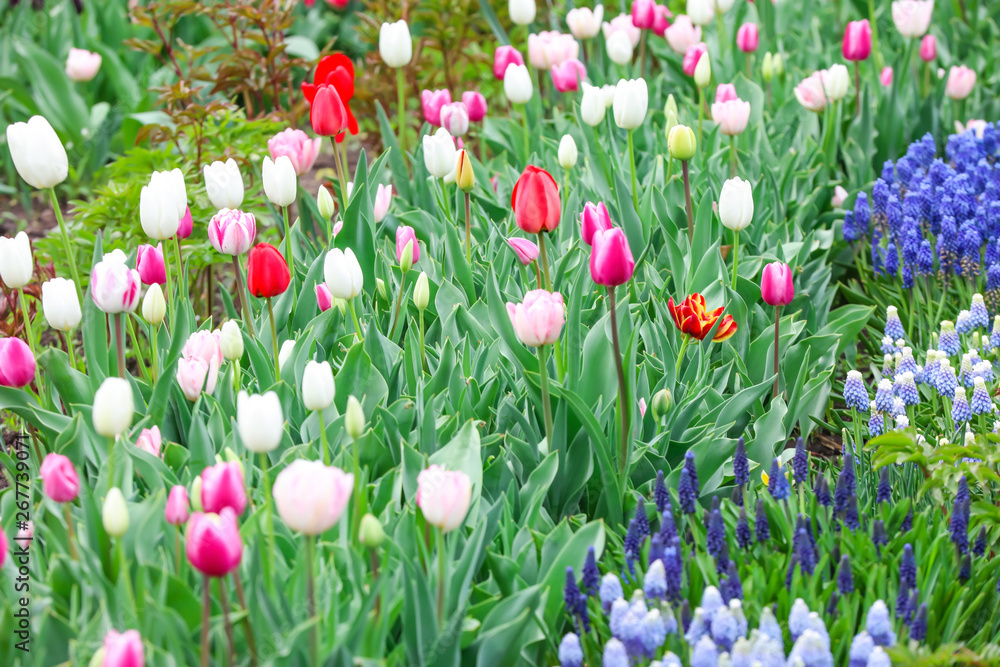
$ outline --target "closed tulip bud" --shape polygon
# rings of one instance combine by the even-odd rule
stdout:
[[[376,290],[380,298],[384,301],[388,301],[388,293],[386,285],[384,281],[380,278],[376,278]]]
[[[672,113],[674,116],[678,116],[678,109],[676,101],[672,93],[668,95],[667,100],[664,106],[664,111],[665,115]]]
[[[936,59],[937,52],[936,47],[936,38],[931,34],[927,34],[922,38],[919,53],[921,60],[927,63],[931,62]]]
[[[0,386],[18,388],[27,387],[34,379],[36,370],[36,363],[31,348],[21,338],[8,337],[0,339]]]
[[[33,271],[33,260],[29,238],[25,232],[21,231],[14,238],[0,237],[0,278],[7,287],[13,289],[21,289],[30,283]]]
[[[414,289],[413,296],[413,302],[419,311],[425,310],[429,301],[429,283],[428,278],[425,272],[421,272],[417,279]]]
[[[297,459],[280,472],[275,481],[273,492],[276,508],[283,521],[293,530],[308,535],[319,535],[333,527],[340,519],[346,508],[354,487],[354,476],[335,467],[325,465],[319,461]]]
[[[403,250],[399,254],[399,265],[402,273],[407,273],[412,268],[414,251],[414,239],[410,239],[405,242]]]
[[[739,49],[745,53],[752,53],[757,50],[759,43],[759,35],[758,26],[752,22],[747,22],[740,27],[737,33],[737,45]]]
[[[407,22],[403,19],[392,23],[382,23],[379,35],[379,50],[380,56],[387,66],[391,68],[398,68],[406,66],[412,60],[412,41]]]
[[[239,208],[244,198],[244,186],[238,166],[234,159],[230,158],[226,162],[216,161],[203,167],[203,171],[207,194],[213,206],[217,209],[229,208],[230,209]]]
[[[945,90],[945,94],[950,98],[956,100],[962,100],[969,96],[974,88],[977,80],[977,75],[975,71],[963,65],[958,66],[952,66],[949,71]]]
[[[387,185],[379,184],[377,188],[373,204],[373,217],[376,224],[382,222],[387,215],[391,204],[392,191],[392,187]]]
[[[827,98],[825,90],[823,77],[820,72],[816,72],[799,83],[794,90],[794,94],[801,105],[808,110],[818,113],[823,111],[827,105]]]
[[[281,442],[284,431],[284,419],[281,404],[277,394],[271,390],[262,395],[250,395],[245,391],[240,391],[237,400],[237,425],[240,438],[248,450],[257,453],[265,453],[276,449]]]
[[[10,124],[6,130],[7,143],[16,171],[28,184],[37,189],[51,188],[65,180],[68,174],[68,158],[64,147],[49,122],[43,116],[32,116],[27,123],[21,122]]]
[[[774,54],[772,62],[773,72],[775,77],[781,77],[784,73],[784,62],[782,54],[778,52]]]
[[[457,137],[464,135],[468,130],[470,120],[468,110],[464,103],[459,101],[446,104],[442,107],[440,112],[441,126],[449,132],[452,136]]]
[[[283,155],[287,155],[291,161],[297,175],[301,176],[309,172],[312,168],[319,154],[322,141],[321,137],[311,138],[301,129],[287,128],[268,140],[267,144],[272,161]]]
[[[786,306],[794,299],[795,293],[790,266],[781,262],[772,262],[764,267],[761,284],[762,299],[771,306]]]
[[[141,189],[139,207],[140,221],[144,232],[153,239],[166,240],[176,235],[181,221],[187,209],[187,196],[183,174],[179,168],[168,171],[153,172],[148,183]]]
[[[734,231],[740,231],[748,227],[752,223],[754,212],[754,205],[752,191],[750,182],[737,177],[725,181],[719,197],[718,212],[723,225],[727,228]]]
[[[162,289],[159,284],[153,283],[147,290],[142,303],[142,314],[144,319],[155,328],[159,326],[164,320],[166,312],[166,304]]]
[[[634,272],[635,264],[631,250],[623,231],[620,227],[606,230],[599,230],[593,235],[590,262],[590,270],[593,281],[600,285],[611,287],[623,284],[630,280]]]
[[[679,124],[677,113],[671,109],[668,109],[665,114],[664,136],[668,139],[673,128]]]
[[[582,121],[592,127],[596,127],[603,122],[607,108],[604,102],[604,97],[600,87],[592,86],[584,81],[583,86],[583,93],[580,104],[581,116]]]
[[[580,214],[581,230],[581,238],[586,245],[591,246],[593,242],[593,238],[597,231],[601,231],[611,229],[613,225],[606,205],[602,202],[595,204],[591,202],[587,202],[584,207],[584,211]]]
[[[147,285],[158,284],[163,285],[166,281],[166,267],[163,253],[162,242],[155,247],[148,244],[140,245],[137,250],[136,263],[136,269],[138,272],[142,283]]]
[[[165,518],[168,523],[175,526],[180,526],[187,522],[189,515],[189,500],[187,490],[183,485],[176,485],[171,488],[169,493],[165,509]]]
[[[693,131],[690,127],[683,125],[677,125],[671,131],[668,137],[668,147],[671,157],[678,160],[689,160],[695,155],[697,144],[695,135]]]
[[[468,152],[464,149],[458,150],[458,158],[456,162],[456,170],[455,179],[458,186],[465,193],[471,192],[475,185],[475,173]]]
[[[80,482],[72,462],[67,456],[49,452],[44,459],[40,468],[40,473],[43,483],[43,491],[51,500],[61,503],[71,502],[77,498],[80,488]]]
[[[572,9],[567,13],[566,20],[567,25],[570,31],[576,39],[585,40],[595,37],[601,30],[604,12],[603,5],[598,5],[592,10],[589,8],[576,8]]]
[[[528,25],[534,21],[536,14],[536,7],[535,0],[508,0],[508,10],[511,21],[518,25]]]
[[[232,320],[228,320],[221,326],[219,341],[220,349],[223,356],[226,360],[231,362],[238,360],[243,356],[244,348],[244,344],[241,331],[238,324]]]
[[[470,122],[479,122],[483,120],[487,113],[487,102],[484,95],[476,91],[464,91],[461,100],[466,108]]]
[[[317,193],[317,206],[321,216],[327,220],[332,219],[335,212],[335,204],[332,196],[325,185],[321,185]]]
[[[558,160],[562,168],[567,170],[571,169],[576,165],[578,158],[578,149],[572,135],[566,134],[561,138],[558,150]]]
[[[869,21],[866,19],[849,22],[846,26],[842,43],[842,55],[846,60],[857,62],[865,60],[869,57],[872,46],[872,33]]]
[[[848,91],[850,83],[849,73],[846,66],[841,64],[832,65],[828,70],[821,70],[822,83],[828,99],[832,101],[838,101],[844,98]]]
[[[102,648],[99,650],[102,654],[102,661],[97,667],[145,667],[144,647],[139,632],[135,630],[128,630],[122,633],[111,630],[105,635]]]
[[[79,82],[86,82],[92,80],[96,75],[101,67],[102,57],[99,53],[92,52],[85,49],[73,48],[71,46],[65,66],[65,71],[67,75],[71,80]]]
[[[185,550],[189,561],[196,569],[206,575],[214,577],[223,577],[238,567],[241,561],[243,546],[237,521],[237,514],[229,507],[222,509],[221,514],[206,514],[198,512],[193,515],[187,525]]]
[[[250,252],[248,257],[247,288],[250,293],[259,298],[269,298],[278,296],[286,291],[291,282],[291,274],[287,262],[278,249],[268,243],[258,243]]]
[[[67,332],[79,325],[82,317],[82,312],[75,284],[72,280],[61,278],[55,278],[42,284],[42,305],[46,320],[51,327],[60,331]]]
[[[557,183],[548,171],[529,164],[522,173],[514,187],[511,198],[511,202],[517,224],[524,231],[531,234],[554,231],[560,222],[561,206]]]
[[[279,207],[289,206],[295,201],[297,186],[297,176],[293,165],[289,157],[284,155],[273,161],[270,156],[264,156],[262,164],[262,177],[265,194],[271,203]]]
[[[712,76],[711,61],[710,55],[706,52],[698,61],[693,75],[696,86],[703,88],[709,85]]]
[[[713,0],[687,0],[685,13],[695,25],[702,26],[709,24],[714,19],[715,9]]]
[[[766,52],[763,59],[761,69],[762,67],[762,76],[765,82],[771,82],[774,76],[774,55],[770,52]]]
[[[333,297],[340,299],[352,299],[360,294],[363,286],[363,276],[360,265],[351,249],[342,250],[337,247],[327,252],[324,267],[325,282]]]
[[[450,471],[435,463],[419,473],[417,480],[418,486],[416,502],[428,524],[435,526],[446,533],[454,530],[463,524],[471,503],[472,485],[468,475],[460,471]]]
[[[131,385],[126,379],[115,377],[107,377],[94,394],[92,413],[93,426],[99,435],[114,438],[123,433],[130,427],[134,413],[134,402]]]
[[[370,549],[376,549],[384,542],[385,534],[382,524],[375,516],[370,513],[366,513],[361,520],[359,528],[359,539],[362,545]]]
[[[511,104],[525,104],[532,98],[533,92],[533,88],[531,78],[526,66],[513,64],[508,65],[504,75],[503,84],[505,95]]]
[[[422,144],[425,167],[430,174],[436,178],[444,178],[449,175],[454,175],[458,156],[453,137],[444,128],[440,128],[432,135],[423,135]]]
[[[104,501],[102,512],[102,522],[106,533],[110,536],[116,538],[122,537],[128,529],[130,523],[128,507],[121,490],[117,487],[112,487]]]
[[[219,462],[214,465],[206,467],[203,471],[201,477],[200,496],[202,505],[206,511],[218,513],[227,508],[232,510],[238,515],[242,513],[247,504],[244,471],[240,464],[232,462]]]
[[[196,512],[202,512],[204,511],[202,503],[202,490],[203,482],[200,474],[193,479],[190,498],[192,510]]]
[[[345,416],[345,429],[347,433],[352,440],[357,440],[363,433],[366,427],[366,419],[360,402],[352,395],[348,397]]]
[[[302,381],[302,388],[303,402],[307,410],[314,411],[324,410],[332,404],[335,394],[334,376],[330,365],[328,361],[318,362],[311,360],[305,365]]]
[[[610,34],[605,41],[605,45],[608,56],[612,62],[618,65],[627,65],[631,60],[633,56],[634,47],[627,33],[623,31],[617,31]]]
[[[658,421],[669,411],[672,406],[672,394],[669,389],[664,388],[654,394],[652,401],[653,418]]]
[[[286,363],[290,358],[295,346],[295,340],[289,339],[282,343],[279,353],[279,367],[284,367]]]
[[[895,0],[890,7],[893,21],[897,29],[902,36],[910,38],[919,38],[927,32],[932,18],[934,6],[934,0]]]

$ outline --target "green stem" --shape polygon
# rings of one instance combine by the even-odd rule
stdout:
[[[398,290],[394,313],[393,321],[390,333],[389,339],[394,341],[394,334],[397,327],[400,316],[402,298],[404,293],[404,289],[406,273],[403,272]]]
[[[735,230],[733,232],[734,239],[733,252],[733,265],[732,288],[735,292],[737,285],[738,250],[739,248],[739,231]]]
[[[69,550],[72,560],[76,561],[78,560],[78,556],[75,544],[73,521],[71,511],[71,503],[63,503],[66,524],[67,526],[67,535]]]
[[[25,335],[28,345],[33,357],[37,359],[37,355],[35,347],[35,341],[32,328],[30,315],[23,288],[19,288],[18,291],[25,331]]]
[[[629,129],[627,132],[631,172],[632,198],[635,211],[638,213],[639,209],[637,182],[635,159],[634,153],[633,130]]]
[[[293,267],[293,260],[289,219],[288,206],[282,207],[285,237],[286,262],[289,269],[290,275],[294,276]]]
[[[715,16],[720,52],[720,59],[726,53],[727,39],[721,12],[717,11],[715,12]]]
[[[626,474],[629,451],[629,434],[630,406],[628,400],[628,389],[624,372],[619,339],[614,286],[608,286],[609,312],[612,334],[612,340],[619,386],[619,413],[621,428],[620,461],[622,474]]]
[[[266,299],[268,311],[272,338],[272,344],[274,360],[275,376],[275,380],[276,382],[280,380],[280,362],[279,358],[280,354],[278,343],[271,296]]]
[[[424,315],[423,310],[420,310],[418,314],[419,324],[419,343],[422,368],[425,372],[428,370],[425,351],[424,328]]]
[[[346,210],[347,198],[346,181],[340,161],[335,137],[330,137],[331,145],[333,149],[335,166],[340,187],[340,207],[339,211],[342,218]]]
[[[177,526],[175,529],[175,574],[179,577],[181,576],[182,558],[181,527]]]
[[[316,617],[315,585],[315,575],[314,571],[315,551],[315,537],[311,535],[304,535],[305,542],[307,577],[306,576],[307,598],[307,611],[310,622]],[[318,657],[319,653],[319,642],[317,624],[313,623],[310,629],[310,656],[312,665],[319,665]]]
[[[66,332],[66,345],[69,358],[70,367],[76,370],[77,366],[74,339],[74,333],[73,330]]]
[[[356,312],[353,299],[348,299],[348,306],[351,313],[355,330],[355,334],[359,342],[363,342],[364,338],[362,332],[361,326],[358,318]]]
[[[465,192],[464,195],[465,211],[466,233],[465,241],[467,262],[471,265],[471,219],[470,196],[470,192]]]
[[[225,583],[223,578],[218,578],[220,603],[229,652],[226,656],[226,664],[231,667],[234,663],[235,657],[235,649],[234,634],[228,611],[228,603],[225,588]]]
[[[150,346],[150,350],[152,374],[152,381],[155,386],[158,376],[158,351],[158,333],[159,325],[153,326],[151,324]]]
[[[403,68],[397,68],[397,91],[398,95],[397,108],[398,121],[397,122],[398,142],[404,163],[406,158],[405,139],[405,95],[404,97],[405,84]]]
[[[731,178],[737,177],[738,161],[737,148],[735,142],[735,135],[730,135],[730,145],[731,165],[730,163]]]
[[[445,534],[443,529],[438,528],[438,580],[437,603],[437,609],[439,624],[439,629],[443,631],[444,621],[444,604],[446,583],[445,574]]]
[[[527,114],[527,105],[522,106],[523,141],[525,165],[527,165],[530,158],[530,153],[529,134]]]
[[[175,262],[176,260],[178,274],[177,279],[177,303],[179,304],[187,295],[186,287],[181,287],[186,284],[184,279],[183,266],[182,262],[180,241],[179,237],[175,235],[174,240]],[[165,258],[165,266],[167,262]]]
[[[273,501],[268,469],[268,458],[266,452],[259,452],[259,458],[264,488],[266,512],[266,533],[267,547],[263,561],[263,568],[267,586],[269,591],[274,592],[272,570],[276,555],[274,540],[273,515]]]
[[[698,87],[698,128],[697,145],[702,147],[702,128],[704,116],[704,87]]]
[[[238,257],[234,255],[232,260],[239,294],[241,302],[244,322],[248,328],[251,335],[256,338],[255,330],[250,311],[250,306],[249,293],[244,283]]]
[[[545,238],[543,232],[539,231],[538,234],[540,257],[540,262],[545,284],[545,289],[551,292],[552,290],[552,283],[550,278],[549,267],[545,245]]]
[[[324,465],[330,465],[330,455],[326,430],[323,414],[323,410],[318,410],[316,414],[318,419],[321,436],[321,444],[323,452],[323,459]]]
[[[203,576],[203,604],[202,615],[201,638],[201,667],[209,667],[210,661],[209,632],[211,602],[210,593],[210,579],[207,574]]]
[[[69,266],[76,288],[78,297],[82,299],[82,285],[79,277],[74,254],[68,236],[56,193],[54,188],[49,188],[50,199],[60,230],[64,248],[66,254],[65,259]]]
[[[694,224],[693,217],[693,208],[690,188],[689,171],[689,160],[681,160],[685,199],[685,205],[687,218],[689,237],[689,241],[693,241]]]
[[[549,389],[549,383],[545,345],[538,347],[539,370],[545,429],[547,442],[547,448],[551,450],[553,439],[553,422]]]
[[[119,313],[113,316],[114,320],[114,325],[117,353],[118,377],[125,378],[125,357],[124,338],[122,324],[123,313]]]
[[[109,437],[108,460],[108,480],[107,493],[114,486],[115,470],[115,448],[117,441],[117,437]]]
[[[682,344],[677,357],[675,368],[675,376],[679,377],[681,365],[685,352],[690,340],[690,336],[683,334]]]
[[[868,0],[869,21],[872,32],[872,50],[874,54],[874,59],[878,70],[880,71],[884,65],[879,49],[878,40],[878,24],[875,15],[875,4],[874,0]]]
[[[173,317],[175,312],[174,310],[175,306],[173,299],[173,293],[171,287],[171,264],[168,257],[164,256],[165,278],[165,282],[164,286],[166,291],[165,297],[169,314]],[[169,254],[169,248],[166,252]],[[177,280],[180,280],[179,275]]]
[[[241,608],[245,613],[242,620],[247,645],[250,655],[250,667],[257,667],[258,661],[258,657],[254,633],[250,621],[244,588],[237,568],[232,572],[238,600]]]
[[[131,604],[133,610],[137,611],[137,607],[136,600],[131,581],[129,566],[125,553],[124,545],[122,538],[117,538],[117,550],[120,561],[120,568],[119,575],[123,581],[127,598]]]
[[[780,306],[775,306],[774,348],[774,366],[775,378],[773,390],[773,398],[777,398],[779,394],[779,381],[780,377],[779,364],[779,333],[780,311]]]

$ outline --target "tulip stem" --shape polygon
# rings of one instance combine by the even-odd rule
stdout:
[[[690,340],[690,336],[686,334],[683,334],[682,344],[677,356],[675,367],[675,377],[679,377],[681,365],[685,354],[686,348],[688,345]]]
[[[530,154],[529,133],[527,114],[527,106],[525,103],[522,108],[523,140],[525,160],[525,165],[529,164]]]
[[[251,667],[256,667],[258,663],[258,659],[254,633],[249,618],[249,612],[243,587],[238,568],[232,571],[238,600],[243,611],[246,612],[243,617],[243,623],[246,642],[250,657],[250,663]]]
[[[405,143],[405,85],[404,72],[402,67],[396,69],[397,75],[397,90],[398,96],[397,105],[398,123],[397,121],[398,140],[399,148],[405,165],[406,156]]]
[[[464,195],[465,211],[466,233],[465,241],[467,262],[471,265],[471,217],[470,196],[470,192],[465,192]]]
[[[443,631],[444,619],[444,603],[446,583],[445,574],[445,534],[443,528],[438,528],[438,580],[437,603],[437,610],[439,622],[439,631]]]
[[[315,537],[311,535],[304,535],[307,572],[306,582],[307,594],[307,611],[310,621],[314,620],[316,615],[315,584],[314,564],[315,558]],[[312,665],[319,665],[318,657],[319,653],[319,642],[317,624],[313,623],[310,628],[310,656]]]
[[[627,460],[629,455],[628,440],[630,416],[628,398],[628,394],[620,347],[616,309],[615,286],[608,286],[609,306],[609,311],[615,360],[619,386],[619,414],[621,426],[620,461],[622,473],[627,471]]]
[[[328,442],[324,418],[323,415],[323,410],[317,410],[316,414],[318,419],[321,437],[321,444],[323,451],[323,459],[324,465],[330,465],[330,459]]]
[[[109,492],[114,485],[115,467],[115,445],[117,441],[117,437],[109,437],[108,458],[108,484],[107,491]]]
[[[175,259],[177,264],[177,272],[178,270],[177,283],[178,287],[177,294],[177,303],[181,302],[181,296],[184,292],[182,290],[182,286],[185,285],[181,249],[180,240],[179,236],[175,235],[174,240]]]
[[[856,103],[855,114],[856,116],[860,115],[861,93],[861,87],[860,66],[858,61],[854,61],[855,86],[856,92]]]
[[[69,358],[69,363],[71,368],[76,369],[77,365],[74,340],[74,333],[73,330],[66,332],[66,346]]]
[[[210,596],[210,577],[206,574],[203,578],[203,605],[202,616],[201,639],[201,667],[209,667],[210,654],[209,643],[209,630],[211,601]]]
[[[62,214],[54,187],[49,189],[50,199],[60,230],[67,261],[74,281],[78,297],[82,298],[82,285],[80,281],[73,251],[72,250]]]
[[[545,237],[541,231],[538,234],[540,256],[536,263],[541,265],[545,283],[545,289],[550,292],[554,291],[550,275],[547,253],[545,247]],[[560,344],[557,339],[553,344],[553,352],[555,356],[555,361],[558,380],[562,382],[564,374],[561,353]]]
[[[35,345],[29,309],[26,301],[24,289],[20,287],[17,291],[19,296],[19,301],[23,317],[26,341],[32,354],[33,358],[37,359],[37,354],[35,349]],[[38,374],[38,378],[41,379],[41,374]]]
[[[549,385],[549,379],[547,369],[546,347],[543,345],[538,348],[539,371],[544,422],[547,445],[547,449],[551,450],[553,439],[553,422],[550,398]]]
[[[632,194],[633,203],[635,211],[638,213],[639,208],[637,182],[635,159],[634,153],[633,130],[629,129],[627,132],[631,174]]]
[[[224,580],[220,578],[217,579],[219,586],[220,602],[229,652],[227,656],[227,665],[233,665],[234,661],[235,650],[234,635],[228,612],[228,606]]]
[[[271,330],[275,372],[275,380],[276,382],[280,380],[280,355],[277,337],[277,335],[271,297],[266,298],[267,305]]]
[[[733,265],[732,288],[735,292],[737,285],[738,250],[739,248],[739,230],[733,230],[734,239],[733,252]]]
[[[364,338],[359,320],[357,316],[353,299],[348,299],[348,306],[350,310],[355,330],[355,334],[359,342],[363,342]]]
[[[700,86],[698,88],[698,128],[697,145],[702,146],[702,128],[704,116],[705,102],[704,88]]]
[[[232,260],[239,294],[241,302],[244,321],[249,329],[251,336],[256,337],[255,330],[252,318],[250,314],[250,309],[249,294],[243,281],[241,270],[239,264],[238,257],[234,255]]]
[[[774,334],[775,338],[774,345],[774,366],[775,378],[773,390],[773,398],[777,398],[779,394],[779,379],[780,375],[779,370],[779,333],[780,311],[780,306],[775,306],[775,321]]]
[[[123,581],[127,598],[131,604],[133,611],[137,611],[137,604],[131,581],[129,566],[126,556],[123,541],[120,537],[116,539],[116,550],[120,561],[119,570],[119,575]]]
[[[884,65],[879,49],[878,42],[878,24],[875,15],[875,4],[874,0],[868,0],[869,21],[872,32],[872,49],[874,53],[877,70],[880,71]]]
[[[347,196],[346,183],[342,167],[340,160],[335,137],[330,137],[331,145],[333,149],[335,166],[340,187],[340,210],[339,212],[342,218],[346,209],[347,201]]]
[[[266,452],[259,452],[259,458],[264,488],[266,511],[266,530],[268,547],[267,545],[266,556],[263,560],[263,568],[266,581],[269,590],[273,593],[273,579],[271,575],[271,567],[275,558],[275,554],[273,520],[273,501],[271,491],[271,485],[268,470],[268,460]]]
[[[69,502],[63,503],[65,519],[67,527],[67,535],[69,550],[72,560],[77,561],[78,557],[74,539],[74,534],[73,521],[71,511],[71,506]]]
[[[114,327],[116,343],[118,374],[119,378],[125,378],[125,355],[124,340],[122,324],[123,314],[119,313],[113,316],[114,320]]]
[[[182,552],[181,535],[181,529],[179,525],[175,529],[175,573],[179,578],[181,575],[182,560],[181,556]]]
[[[404,293],[404,289],[406,274],[406,272],[403,272],[398,290],[392,325],[389,338],[392,341],[394,341],[394,336],[400,316],[402,298]]]
[[[730,150],[731,162],[730,164],[731,178],[735,178],[737,176],[738,164],[738,154],[735,142],[735,135],[730,135]]]
[[[285,235],[286,261],[290,274],[294,279],[293,264],[293,260],[289,219],[288,206],[282,206]]]
[[[689,170],[689,160],[681,160],[685,199],[685,205],[687,218],[689,237],[689,241],[693,241],[694,226],[693,215],[693,207],[690,189]]]
[[[150,329],[151,333],[150,338],[150,348],[152,379],[153,384],[155,385],[158,377],[158,333],[159,325],[153,326],[151,325]],[[72,352],[71,354],[71,366],[72,364]],[[71,343],[69,347],[73,347]]]
[[[422,309],[418,311],[419,327],[419,341],[422,369],[427,372],[427,366],[425,350],[424,331],[424,314]]]

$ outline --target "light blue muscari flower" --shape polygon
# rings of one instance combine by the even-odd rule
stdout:
[[[866,667],[892,667],[892,662],[887,653],[880,647],[875,647],[872,652],[867,662]]]
[[[973,376],[973,383],[976,378],[981,378],[986,382],[994,382],[995,376],[992,364],[988,361],[983,360],[974,365],[972,376]]]
[[[706,635],[701,637],[693,649],[690,663],[691,667],[718,667],[719,654],[715,642],[708,636]]]
[[[904,414],[901,414],[894,417],[895,421],[893,431],[904,430],[909,427],[910,424],[908,416]]]
[[[882,413],[875,410],[874,401],[872,401],[869,421],[868,426],[869,433],[871,437],[875,437],[884,433],[885,431],[884,419]]]
[[[605,612],[609,611],[615,600],[623,597],[623,589],[619,578],[613,573],[607,573],[601,580],[599,591],[599,596]]]
[[[723,599],[719,590],[714,586],[709,585],[704,590],[700,606],[702,610],[706,624],[710,625],[717,611],[725,606]]]
[[[897,377],[900,373],[909,372],[916,378],[918,372],[918,368],[911,347],[905,346],[901,349],[900,358],[896,365],[896,371]]]
[[[955,394],[955,390],[958,386],[958,381],[954,369],[947,358],[941,360],[935,387],[938,391],[940,396],[953,398]]]
[[[972,302],[970,308],[970,318],[972,323],[975,328],[987,328],[990,324],[988,312],[984,302],[983,296],[976,292],[972,297]]]
[[[878,600],[868,609],[866,620],[866,629],[876,645],[883,646],[893,646],[896,642],[896,635],[892,627],[892,621],[887,607],[883,600]]]
[[[738,599],[732,599],[729,603],[729,609],[737,623],[738,637],[746,637],[749,627],[748,621],[742,608],[742,602]]]
[[[727,607],[721,607],[715,614],[711,624],[711,628],[712,636],[716,643],[725,650],[729,651],[738,637],[738,628],[736,620],[730,611]]]
[[[834,667],[834,661],[828,642],[823,637],[813,630],[807,628],[796,641],[788,657],[789,664],[793,664],[796,659],[801,660],[804,667]]]
[[[611,638],[606,644],[604,650],[602,663],[604,667],[630,667],[629,658],[624,644],[619,640],[615,638]]]
[[[679,627],[678,623],[670,606],[664,605],[661,610],[661,614],[664,622],[664,629],[667,634],[672,634],[677,633]]]
[[[817,633],[825,642],[829,647],[830,643],[830,638],[827,629],[823,620],[817,612],[811,612],[809,616],[809,629]]]
[[[849,654],[849,663],[848,667],[866,667],[870,655],[875,645],[873,640],[867,631],[863,631],[854,637],[851,646]]]
[[[958,334],[963,335],[970,333],[974,328],[970,310],[961,310],[958,315],[955,321],[955,328]]]
[[[665,568],[662,560],[657,559],[649,566],[645,575],[643,589],[646,597],[651,600],[655,600],[665,598],[667,586],[666,588]]]
[[[797,640],[802,633],[809,628],[809,617],[810,611],[808,606],[802,598],[797,598],[794,603],[790,611],[788,625],[791,636],[793,641]]]
[[[752,654],[754,645],[751,641],[744,637],[739,637],[733,645],[731,653],[732,667],[753,667]]]
[[[890,336],[884,336],[881,340],[881,347],[880,349],[883,354],[894,354],[896,350],[895,340]]]
[[[629,611],[630,607],[629,603],[622,598],[619,598],[612,603],[609,616],[609,627],[613,636],[618,637],[622,637],[623,625],[625,618]]]
[[[959,367],[958,378],[959,383],[966,387],[971,387],[973,381],[974,363],[972,355],[968,353],[962,354],[962,360]]]
[[[894,340],[903,338],[905,334],[901,321],[898,315],[898,309],[894,306],[888,306],[886,312],[886,324],[884,332],[886,336],[890,337]]]
[[[923,374],[922,381],[935,388],[940,365],[940,360],[938,351],[934,349],[928,349],[926,356],[926,362],[923,369]]]
[[[759,634],[780,641],[782,640],[782,631],[780,626],[774,615],[772,608],[766,605],[761,611],[758,628]]]
[[[762,667],[785,667],[786,662],[783,645],[781,639],[771,637],[770,635],[763,635],[753,644],[752,660],[751,665],[759,662]]]
[[[694,646],[705,636],[709,634],[710,626],[706,623],[703,610],[699,607],[694,610],[693,616],[687,631],[684,636],[689,645]]]
[[[898,397],[894,397],[892,410],[891,413],[894,418],[905,415],[906,411],[906,404],[903,399],[897,396]]]
[[[660,661],[660,667],[683,667],[679,657],[672,652],[667,652]],[[652,663],[649,667],[653,667]]]
[[[662,646],[668,634],[666,624],[663,617],[657,608],[648,612],[642,622],[641,629],[640,638],[647,655],[652,656],[657,649]]]
[[[920,399],[912,371],[908,371],[897,374],[894,384],[894,390],[898,398],[902,399],[904,405],[919,405]]]
[[[951,418],[956,425],[967,421],[971,418],[971,408],[966,396],[965,388],[961,387],[955,389],[951,413]]]
[[[974,384],[973,394],[970,405],[973,414],[978,415],[991,413],[993,410],[993,403],[983,378],[975,377]]]
[[[561,667],[581,667],[584,657],[579,638],[575,633],[568,633],[563,637],[558,650],[558,655]]]
[[[883,378],[890,380],[892,380],[895,374],[895,363],[893,354],[885,354],[883,360],[883,365],[881,371]]]
[[[949,356],[954,356],[960,353],[961,347],[960,339],[953,322],[945,320],[941,322],[938,349],[942,350]]]

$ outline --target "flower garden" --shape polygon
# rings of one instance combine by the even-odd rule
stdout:
[[[1000,664],[1000,137],[997,64],[1000,4],[978,0],[790,2],[786,0],[633,0],[614,5],[477,0],[279,0],[8,0],[0,8],[0,297],[0,665],[118,667],[340,665],[633,667],[874,667]]]

